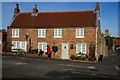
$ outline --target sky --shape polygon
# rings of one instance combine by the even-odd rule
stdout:
[[[39,12],[54,12],[69,11],[82,11],[91,10],[95,10],[95,8],[96,2],[6,2],[2,2],[2,28],[0,28],[1,29],[7,29],[7,27],[11,22],[12,18],[14,14],[14,9],[16,5],[16,3],[18,3],[19,4],[20,12],[32,12],[32,11],[34,4],[37,4],[37,9],[38,7]],[[105,29],[109,29],[111,36],[118,37],[118,2],[101,2],[99,3],[100,7],[100,20],[101,28],[101,32],[104,33]]]

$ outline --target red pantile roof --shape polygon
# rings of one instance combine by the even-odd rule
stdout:
[[[39,12],[37,16],[31,16],[32,12],[26,13],[19,13],[19,15],[15,18],[10,26],[11,27],[75,27],[73,26],[79,27],[77,26],[86,27],[95,27],[96,23],[96,13],[95,15],[94,11],[72,11],[70,12]]]

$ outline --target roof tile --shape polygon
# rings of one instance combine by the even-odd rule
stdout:
[[[18,17],[17,15],[13,22],[10,26],[11,27],[25,27],[23,28],[28,27],[72,27],[76,26],[76,27],[80,26],[85,27],[91,27],[95,26],[96,22],[96,13],[95,15],[94,11],[73,11],[69,12],[39,12],[37,16],[31,16],[32,12],[24,13],[19,13]]]

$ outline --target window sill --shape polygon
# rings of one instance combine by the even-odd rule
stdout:
[[[75,37],[78,38],[85,38],[83,37]]]
[[[45,37],[37,37],[40,38],[47,38]]]
[[[61,37],[53,37],[56,38],[63,38]]]
[[[12,35],[12,38],[20,38],[18,37],[13,37]]]

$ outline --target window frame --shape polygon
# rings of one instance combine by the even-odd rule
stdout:
[[[46,36],[46,29],[38,29],[38,38],[45,38]],[[43,30],[44,32],[44,36],[42,36],[43,34]],[[41,35],[39,35],[39,32],[41,32]]]
[[[81,29],[76,29],[76,38],[84,38],[84,29],[82,28]],[[83,36],[81,36],[81,33],[83,31],[82,35],[83,34]],[[79,30],[79,32],[77,30]],[[78,34],[79,33],[79,34]]]
[[[12,37],[15,38],[19,38],[19,33],[19,29],[12,29]],[[18,30],[18,33],[15,32],[17,32]]]
[[[20,49],[20,45],[21,47],[20,42],[20,41],[12,41],[12,46],[13,44],[12,49],[19,49]],[[15,42],[15,48],[14,46],[13,42],[14,43]],[[19,48],[18,47],[17,43],[18,44],[19,42]]]
[[[62,29],[54,29],[54,38],[62,38]]]
[[[12,46],[13,44],[15,42],[15,48],[13,45],[12,47],[12,49],[22,49],[26,51],[27,47],[27,42],[26,41],[13,41],[12,42]],[[23,49],[23,44],[21,43],[24,43],[24,47]],[[18,44],[19,42],[19,46],[18,48]]]
[[[76,54],[80,53],[78,51],[78,45],[80,45],[80,52],[84,54],[88,53],[87,52],[87,44],[76,44]],[[85,46],[84,50],[85,48],[85,52],[83,52],[83,45],[85,45]]]
[[[38,45],[38,52],[40,49],[39,45],[42,44],[42,50],[45,52],[47,52],[47,43],[45,42],[39,42]],[[44,50],[44,45],[43,47],[44,43],[46,46],[46,50]]]

